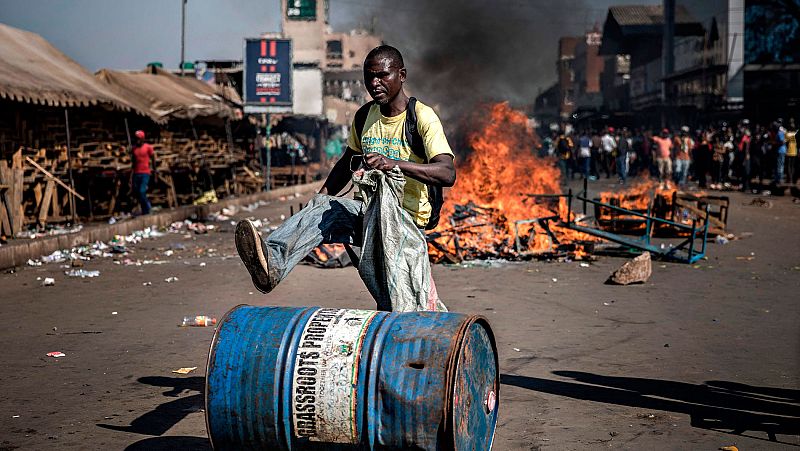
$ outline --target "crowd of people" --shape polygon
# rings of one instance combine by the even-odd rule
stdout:
[[[785,183],[794,185],[798,180],[797,155],[797,125],[793,118],[786,123],[780,118],[767,125],[751,125],[750,120],[744,119],[733,125],[724,122],[693,130],[685,125],[678,129],[664,128],[660,131],[607,127],[602,130],[583,129],[552,132],[542,140],[538,152],[541,157],[555,157],[564,181],[580,176],[593,180],[615,176],[624,185],[631,176],[646,175],[658,178],[663,187],[674,186],[685,188],[689,181],[697,182],[699,187],[722,190],[733,189],[770,195],[770,190]]]

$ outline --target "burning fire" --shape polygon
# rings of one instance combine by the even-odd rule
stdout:
[[[516,258],[522,255],[552,252],[556,243],[595,239],[586,235],[557,225],[560,219],[565,219],[567,214],[566,199],[557,197],[536,197],[532,194],[561,194],[559,172],[551,158],[538,158],[535,153],[537,139],[524,114],[511,108],[506,102],[488,106],[488,114],[466,139],[472,152],[458,168],[457,184],[446,194],[439,226],[429,234],[429,252],[434,262],[446,259]],[[581,254],[580,250],[573,250],[573,254]]]

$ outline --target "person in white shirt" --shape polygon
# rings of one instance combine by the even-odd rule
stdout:
[[[610,178],[615,152],[617,147],[617,143],[616,139],[613,135],[614,131],[615,131],[613,127],[608,127],[606,133],[602,136],[601,141],[602,146],[601,161],[602,167],[606,174],[607,178]]]

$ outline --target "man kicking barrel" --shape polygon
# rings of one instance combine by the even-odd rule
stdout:
[[[398,166],[406,180],[401,207],[410,214],[419,229],[429,229],[435,227],[442,201],[441,188],[453,186],[456,178],[453,153],[447,141],[439,118],[431,108],[407,96],[403,88],[407,75],[401,53],[394,47],[382,45],[369,52],[364,63],[364,80],[366,88],[373,100],[360,108],[354,117],[346,150],[333,168],[320,191],[308,205],[264,239],[250,221],[241,221],[237,226],[235,235],[237,250],[258,290],[267,294],[313,249],[323,243],[341,243],[359,245],[361,241],[364,205],[362,201],[335,196],[340,193],[351,179],[353,169],[352,164],[362,158],[365,168],[387,172]],[[437,305],[438,296],[431,277],[428,307]],[[430,277],[427,273],[419,277]]]

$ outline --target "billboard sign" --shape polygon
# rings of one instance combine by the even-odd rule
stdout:
[[[316,0],[287,0],[286,11],[287,19],[292,20],[316,20],[316,12],[317,4]]]
[[[244,77],[243,88],[245,112],[291,112],[292,106],[292,77],[291,40],[285,39],[257,38],[245,40],[244,51]]]

